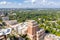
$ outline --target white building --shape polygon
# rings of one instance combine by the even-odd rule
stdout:
[[[27,22],[23,22],[25,23],[20,23],[12,26],[12,29],[13,27],[15,31],[16,30],[18,34],[27,34]]]
[[[28,26],[27,22],[18,23],[17,20],[12,20],[8,21],[5,21],[5,22],[7,25],[7,27],[11,27],[12,28],[19,34],[27,34],[27,24]]]
[[[44,38],[44,40],[60,40],[60,37],[57,36],[53,34],[47,34]]]
[[[11,33],[12,29],[10,28],[6,29],[0,29],[0,40],[7,40],[7,35]]]
[[[0,35],[7,35],[11,33],[12,29],[10,28],[6,28],[8,29],[0,29]]]
[[[43,29],[39,29],[41,30],[37,31],[36,36],[37,34],[37,40],[43,40],[45,35],[45,30]]]

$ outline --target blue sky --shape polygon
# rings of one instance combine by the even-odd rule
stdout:
[[[60,8],[60,0],[0,0],[0,8]]]

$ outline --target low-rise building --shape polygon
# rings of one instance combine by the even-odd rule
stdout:
[[[7,26],[7,27],[11,27],[17,24],[18,24],[17,20],[7,20],[9,21],[4,21]]]
[[[2,17],[2,21],[4,22],[5,21],[9,21],[9,17]]]
[[[11,33],[11,28],[7,28],[9,29],[0,29],[0,40],[7,40],[7,35]]]
[[[2,17],[6,15],[2,12],[0,12],[0,16]]]
[[[46,37],[45,35],[44,40],[60,40],[60,37],[57,36],[53,34],[46,34]]]
[[[21,23],[14,25],[14,27],[15,25],[14,30],[16,30],[18,34],[27,34],[27,30],[28,26],[27,27],[27,22],[22,22],[24,23]]]
[[[7,27],[11,27],[13,29],[19,34],[27,34],[27,22],[18,23],[17,20],[8,20],[10,21],[5,21],[5,22],[7,26]]]

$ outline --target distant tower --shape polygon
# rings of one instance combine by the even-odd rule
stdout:
[[[33,20],[28,20],[28,33],[27,33],[30,39],[32,40],[36,40],[36,31],[38,30],[38,26],[37,22],[36,22]]]

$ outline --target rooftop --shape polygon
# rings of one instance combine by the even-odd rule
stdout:
[[[14,25],[18,23],[17,20],[11,20],[7,21],[4,22],[6,22],[10,24],[10,25]]]
[[[6,35],[11,33],[11,28],[7,28],[9,29],[0,29],[0,37],[2,35]]]
[[[44,37],[49,38],[51,38],[55,40],[60,40],[60,37],[53,34],[48,34]]]

